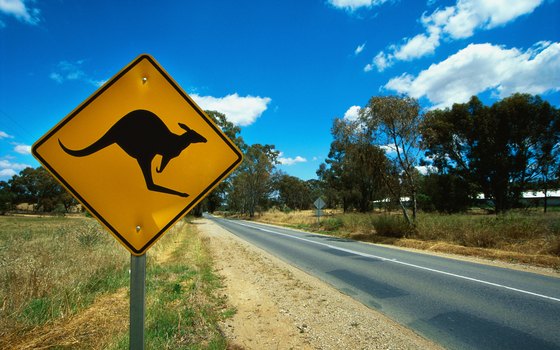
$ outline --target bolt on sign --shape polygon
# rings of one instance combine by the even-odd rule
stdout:
[[[124,68],[36,142],[32,148],[32,153],[47,170],[112,233],[115,238],[134,255],[142,255],[176,222],[198,203],[236,168],[242,160],[242,153],[150,55],[141,55]]]

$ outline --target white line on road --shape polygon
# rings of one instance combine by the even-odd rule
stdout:
[[[294,239],[299,240],[318,245],[364,257],[382,260],[383,261],[390,262],[415,268],[454,277],[478,283],[492,286],[509,290],[534,296],[555,301],[560,302],[560,298],[552,297],[524,290],[495,283],[453,273],[430,268],[397,260],[360,252],[332,245],[327,243],[319,242],[300,237],[271,230],[257,226],[250,225],[246,223],[237,222],[237,224],[259,230]]]

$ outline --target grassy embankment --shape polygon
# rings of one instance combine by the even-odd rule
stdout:
[[[556,211],[545,214],[533,211],[512,212],[504,215],[458,214],[452,215],[420,213],[415,229],[410,229],[399,213],[347,214],[327,211],[318,223],[313,211],[305,211],[285,213],[280,211],[269,211],[256,217],[257,221],[279,224],[306,230],[377,243],[392,244],[398,246],[480,257],[560,269],[560,212]]]
[[[128,317],[129,253],[92,219],[0,217],[0,349],[45,347],[87,349],[128,349]],[[219,296],[220,280],[212,271],[212,261],[194,226],[181,222],[149,250],[147,263],[146,346],[153,349],[208,348],[225,348],[227,344],[217,327],[217,321],[234,313],[226,306],[224,298]]]

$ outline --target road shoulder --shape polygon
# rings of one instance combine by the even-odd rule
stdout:
[[[440,349],[436,345],[372,309],[339,292],[328,285],[256,247],[249,244],[207,219],[201,219],[196,221],[200,233],[207,242],[214,260],[217,271],[224,279],[224,293],[228,298],[230,304],[237,309],[236,315],[223,323],[222,328],[233,347],[253,349],[273,348],[286,349],[351,349]]]

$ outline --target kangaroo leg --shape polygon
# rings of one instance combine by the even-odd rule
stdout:
[[[161,163],[159,168],[156,168],[157,173],[159,173],[163,172],[163,171],[169,162],[170,160],[170,158],[164,157],[162,157]]]
[[[148,190],[153,191],[176,195],[183,197],[187,197],[190,196],[186,193],[184,193],[174,190],[158,185],[154,184],[151,171],[151,159],[147,160],[148,159],[137,159],[138,163],[141,169],[145,179],[146,185]]]

